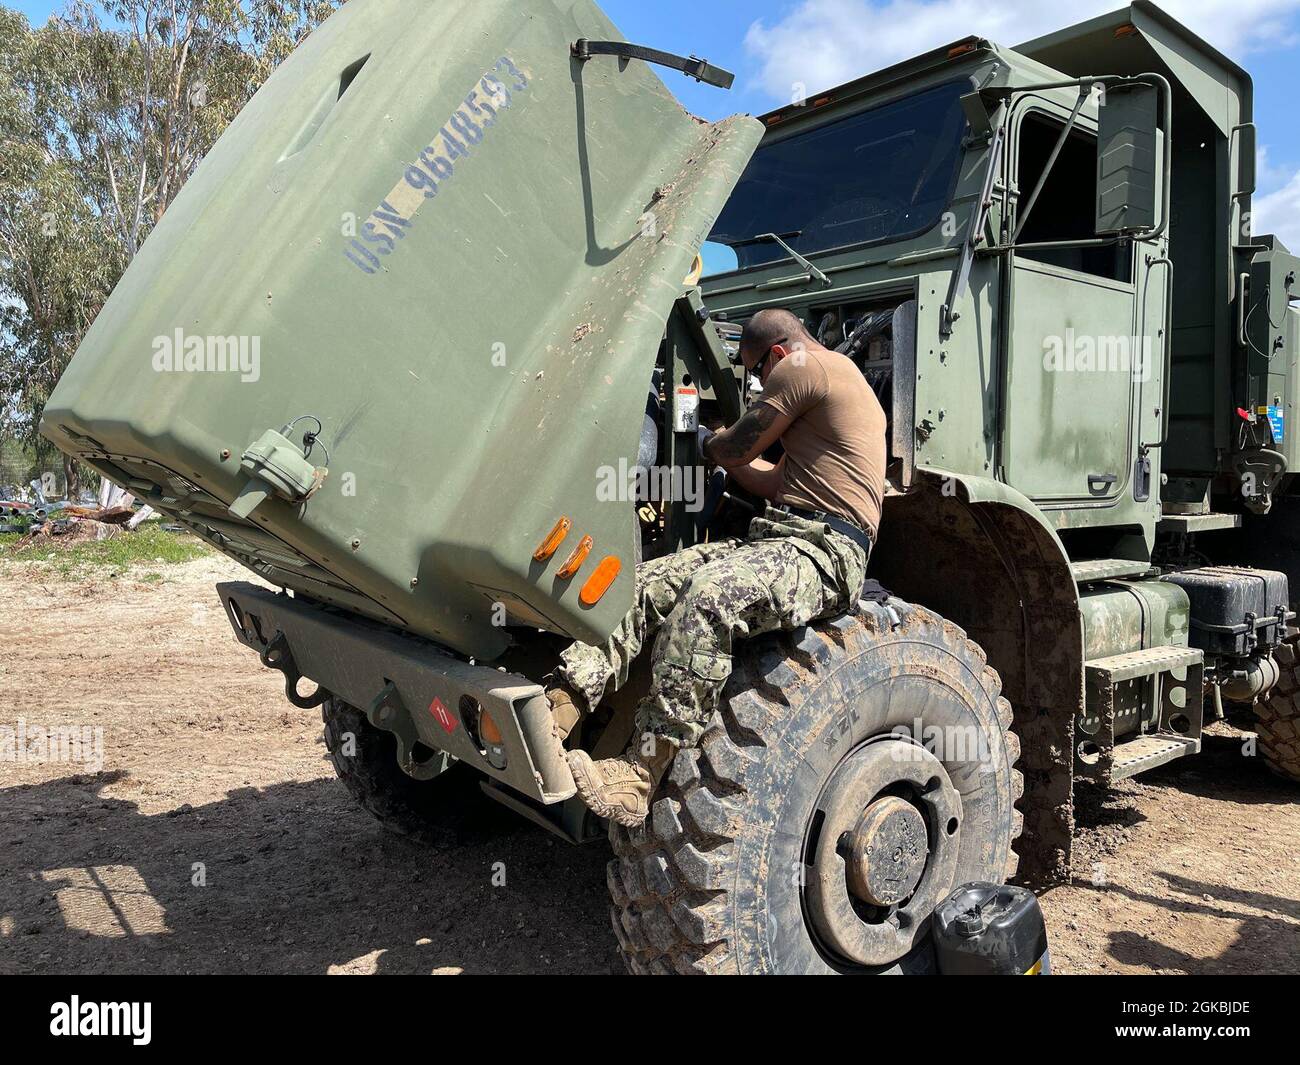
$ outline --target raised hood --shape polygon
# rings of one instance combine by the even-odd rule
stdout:
[[[632,602],[635,524],[631,503],[600,498],[610,471],[632,464],[663,324],[695,256],[762,134],[761,124],[745,116],[710,125],[688,116],[648,65],[603,56],[582,63],[569,55],[576,38],[619,39],[616,28],[587,0],[350,0],[279,68],[223,135],[149,238],[95,322],[45,410],[43,430],[54,442],[183,520],[273,582],[414,630],[470,654],[490,659],[506,647],[501,621],[528,622],[590,641],[609,634]],[[302,418],[287,435],[298,445],[304,429],[321,428],[308,465],[328,467],[325,481],[304,504],[245,495],[241,518],[227,509],[251,484],[240,457],[267,433]],[[580,604],[579,591],[602,559],[618,558],[622,573],[594,607]],[[533,562],[533,552],[563,516],[573,528],[548,562]],[[589,556],[571,580],[556,574],[584,535],[593,538]],[[283,456],[261,452],[272,470]]]

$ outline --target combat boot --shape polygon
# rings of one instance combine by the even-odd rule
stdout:
[[[553,719],[555,734],[561,743],[566,741],[583,716],[583,711],[580,705],[580,698],[565,683],[557,678],[548,678],[545,694],[549,702]]]
[[[580,797],[594,813],[628,828],[637,827],[645,821],[654,792],[677,751],[676,745],[658,737],[649,755],[643,754],[637,740],[619,757],[593,761],[585,750],[568,751],[567,759]]]

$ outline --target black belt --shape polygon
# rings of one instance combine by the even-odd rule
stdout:
[[[772,509],[826,525],[845,536],[862,548],[865,554],[869,557],[873,547],[871,535],[855,524],[839,516],[823,511],[816,511],[787,506]]]

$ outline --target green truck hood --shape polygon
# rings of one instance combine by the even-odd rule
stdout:
[[[620,39],[595,4],[571,0],[350,0],[280,67],[222,136],[155,229],[98,317],[44,411],[43,430],[55,443],[182,520],[273,582],[387,621],[480,657],[493,658],[508,644],[501,623],[526,622],[590,641],[610,633],[632,602],[635,525],[631,502],[604,500],[597,487],[634,462],[646,396],[664,323],[701,244],[760,138],[762,125],[747,116],[707,125],[684,112],[654,72],[640,61],[570,58],[576,38]],[[239,458],[262,435],[307,415],[321,425],[310,463],[329,467],[322,487],[303,505],[272,496],[242,519],[226,509],[250,480]],[[578,592],[602,559],[619,558],[621,574],[595,606],[582,605]],[[562,516],[573,528],[553,558],[539,564],[532,553]],[[571,580],[556,573],[583,536],[592,537],[591,555]]]

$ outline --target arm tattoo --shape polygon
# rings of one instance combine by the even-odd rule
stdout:
[[[742,460],[752,451],[760,439],[776,420],[777,412],[765,402],[750,407],[733,426],[709,438],[704,449],[706,458],[715,463]]]

